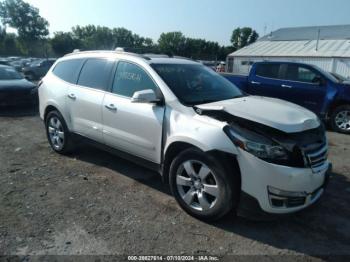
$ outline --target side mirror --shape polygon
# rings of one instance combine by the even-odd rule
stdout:
[[[322,77],[321,76],[317,76],[313,79],[313,83],[318,84],[320,86],[324,86],[326,84],[326,80]]]
[[[134,93],[131,99],[131,102],[134,103],[155,103],[160,102],[160,100],[156,95],[154,91],[150,89],[145,90],[139,91],[138,91]]]

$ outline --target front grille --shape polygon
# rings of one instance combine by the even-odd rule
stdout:
[[[305,204],[306,198],[307,197],[279,197],[272,195],[270,195],[270,201],[273,207],[282,208],[280,207],[288,208],[302,206]]]
[[[304,150],[305,161],[307,166],[311,167],[312,171],[316,173],[323,169],[324,164],[327,160],[328,152],[328,144],[326,143],[322,143],[322,144],[315,147],[315,145],[312,145],[305,149]]]
[[[304,197],[288,197],[286,203],[286,207],[294,207],[301,206],[305,204],[306,198]]]

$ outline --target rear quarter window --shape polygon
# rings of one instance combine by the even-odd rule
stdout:
[[[76,84],[78,79],[79,73],[83,64],[85,60],[86,59],[73,59],[71,60],[67,60],[57,63],[52,72],[55,75],[61,79],[67,82],[74,84]]]
[[[279,77],[280,64],[258,64],[256,68],[256,75],[262,77],[278,79]]]

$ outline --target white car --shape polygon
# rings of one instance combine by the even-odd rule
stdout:
[[[56,152],[64,154],[72,150],[78,137],[126,158],[158,171],[169,185],[174,196],[184,210],[195,217],[208,220],[218,219],[232,210],[248,210],[276,214],[295,212],[311,205],[322,196],[327,179],[330,165],[327,159],[328,146],[324,128],[315,114],[297,105],[277,99],[246,95],[231,83],[202,64],[184,58],[133,54],[119,50],[113,51],[74,52],[58,60],[43,79],[39,89],[40,115],[45,123],[49,143]]]

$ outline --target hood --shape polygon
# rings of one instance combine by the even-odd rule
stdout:
[[[294,133],[316,128],[320,126],[320,123],[318,117],[310,111],[300,106],[283,100],[272,98],[256,96],[249,96],[245,97],[211,103],[195,106],[197,108],[204,110],[219,110],[224,111],[234,116],[246,119],[252,121],[277,129],[286,133]]]
[[[25,79],[18,79],[14,80],[0,80],[0,89],[1,91],[8,90],[12,90],[14,89],[19,90],[28,89],[32,89],[36,87],[36,85],[30,82]]]
[[[346,80],[348,81],[345,81],[339,84],[343,87],[343,89],[346,93],[350,93],[350,80]]]

